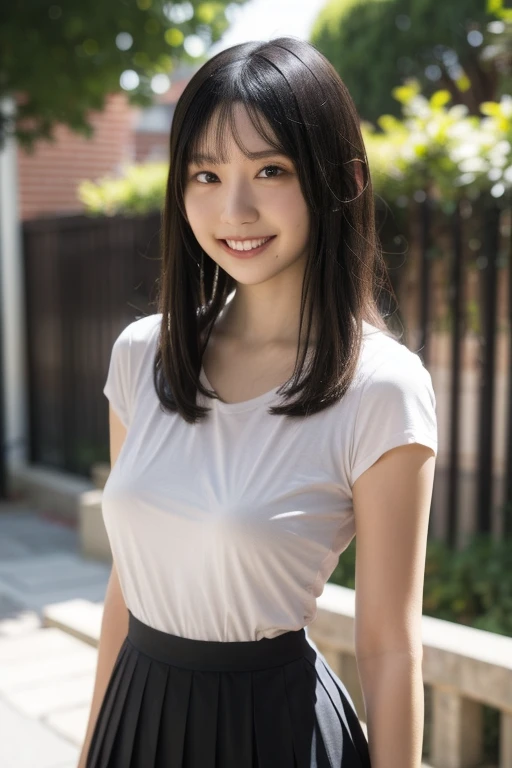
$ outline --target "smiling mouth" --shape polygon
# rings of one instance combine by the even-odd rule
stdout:
[[[265,244],[274,237],[274,235],[266,237],[241,240],[223,239],[223,242],[227,244],[231,249],[242,252],[254,250],[260,247]]]

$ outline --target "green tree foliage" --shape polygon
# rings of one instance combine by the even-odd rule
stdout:
[[[121,90],[120,78],[124,71],[133,70],[139,77],[139,86],[128,94],[133,104],[146,105],[152,102],[151,77],[159,73],[171,73],[177,62],[196,63],[201,60],[187,53],[187,38],[195,34],[204,42],[207,51],[210,44],[218,40],[228,26],[227,7],[245,2],[245,0],[193,0],[177,3],[160,0],[18,0],[0,4],[0,100],[7,96],[15,96],[17,104],[17,117],[13,126],[7,114],[0,113],[0,143],[6,130],[12,129],[21,144],[29,149],[37,138],[51,139],[57,122],[88,137],[93,132],[87,116],[89,110],[102,110],[107,94]]]
[[[471,114],[477,114],[480,103],[498,98],[510,85],[512,54],[500,52],[497,44],[504,22],[499,0],[489,0],[489,6],[479,0],[458,0],[454,2],[441,2],[433,0],[330,0],[318,16],[312,30],[311,41],[331,62],[343,79],[353,97],[362,118],[375,124],[379,115],[386,113],[398,116],[399,107],[392,97],[392,89],[407,79],[416,78],[426,96],[440,89],[448,90],[455,103],[466,104]]]

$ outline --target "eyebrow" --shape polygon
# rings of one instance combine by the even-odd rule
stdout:
[[[213,165],[222,165],[221,161],[217,157],[202,153],[196,153],[190,156],[189,163],[193,164],[209,163]],[[286,156],[283,152],[273,149],[268,150],[262,150],[249,153],[249,159],[255,160],[267,157],[278,156]]]

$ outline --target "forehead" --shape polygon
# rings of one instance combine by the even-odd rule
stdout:
[[[254,109],[249,110],[241,103],[224,104],[218,105],[203,128],[189,145],[188,152],[189,162],[208,159],[220,163],[229,163],[241,154],[252,159],[264,156],[270,152],[284,152],[281,144],[265,117]]]

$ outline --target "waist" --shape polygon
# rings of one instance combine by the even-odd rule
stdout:
[[[188,638],[167,633],[144,624],[129,611],[128,641],[138,650],[156,660],[172,665],[195,670],[216,671],[250,671],[284,665],[305,656],[313,660],[316,655],[307,638],[304,627],[297,631],[289,631],[275,637],[249,641],[211,641]]]

